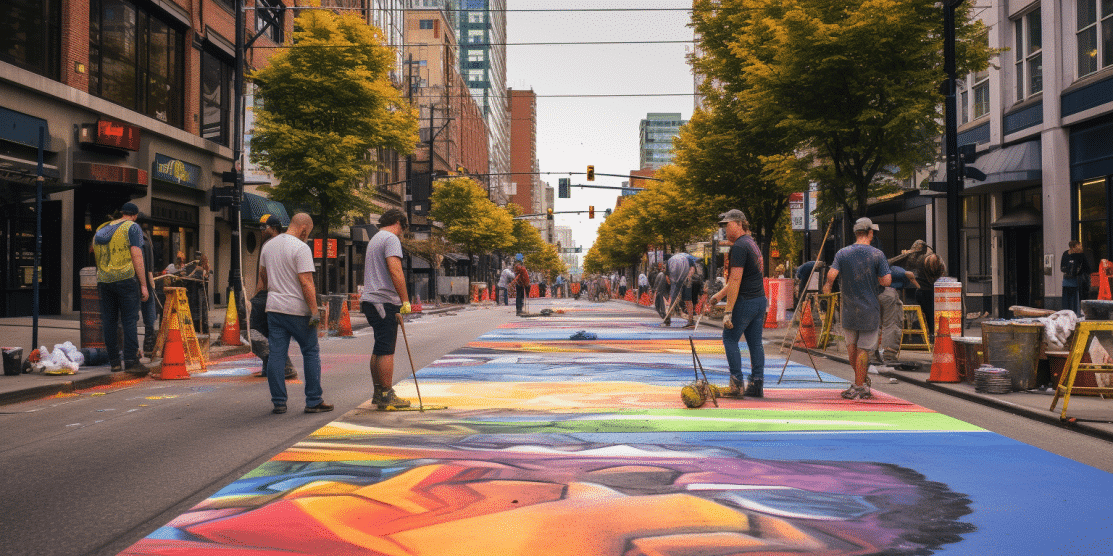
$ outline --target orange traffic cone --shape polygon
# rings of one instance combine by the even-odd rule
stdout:
[[[238,314],[235,301],[234,292],[229,292],[229,301],[221,338],[221,344],[228,346],[237,346],[241,345],[241,341],[238,320]]]
[[[767,280],[767,290],[769,302],[764,328],[772,328],[774,329],[778,327],[778,321],[777,316],[778,310],[777,301],[779,290],[779,284],[775,281]]]
[[[184,346],[180,331],[175,320],[171,321],[171,326],[169,330],[166,344],[164,350],[160,373],[155,378],[167,380],[189,379],[190,376],[186,367]]]
[[[931,373],[928,379],[929,382],[943,382],[954,383],[961,382],[956,363],[954,345],[950,332],[949,320],[945,317],[940,317],[939,326],[936,335]]]
[[[812,315],[812,305],[810,299],[801,304],[802,316],[798,343],[802,343],[807,348],[816,348],[818,344],[815,330],[814,321]]]
[[[351,324],[350,315],[348,307],[348,303],[342,303],[341,306],[342,307],[339,321],[338,336],[343,337],[354,337],[354,336]]]
[[[489,294],[487,289],[484,289],[481,297],[481,301],[484,302],[490,301]]]
[[[416,295],[416,303],[413,304],[411,308],[412,312],[422,312],[423,308],[422,301],[420,295]]]
[[[1113,274],[1113,262],[1107,259],[1102,259],[1099,265],[1098,280],[1099,278],[1099,289],[1098,300],[1109,300],[1113,299],[1111,295],[1110,279]]]
[[[529,297],[532,298],[537,298],[539,295],[539,288],[537,284],[533,284],[530,286]]]
[[[644,306],[649,306],[652,304],[652,300],[648,292],[644,292],[641,297],[640,304]]]

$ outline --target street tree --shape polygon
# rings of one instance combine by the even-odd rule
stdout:
[[[354,14],[339,15],[327,10],[306,10],[297,15],[292,46],[280,49],[265,66],[251,74],[261,106],[257,110],[250,158],[279,178],[276,185],[259,187],[274,200],[304,209],[311,214],[326,239],[330,229],[341,226],[353,210],[365,215],[374,210],[366,177],[379,166],[370,153],[382,147],[407,155],[417,145],[417,114],[392,84],[389,76],[395,56],[382,32]]]
[[[505,209],[513,217],[512,244],[507,248],[507,252],[513,254],[521,253],[523,256],[540,252],[545,244],[537,227],[532,224],[528,219],[516,219],[523,214],[523,209],[514,203],[509,203]]]
[[[740,119],[754,126],[784,133],[787,141],[782,154],[805,152],[816,155],[816,164],[808,171],[821,187],[821,203],[841,208],[850,223],[864,212],[868,198],[881,187],[890,186],[916,168],[930,164],[937,157],[943,106],[940,84],[944,81],[941,8],[932,0],[694,0],[692,26],[701,39],[697,54],[692,56],[694,69],[738,106]],[[959,73],[984,70],[997,51],[988,46],[986,26],[972,17],[972,3],[965,3],[956,13],[957,58]]]
[[[547,243],[543,243],[541,249],[525,256],[524,261],[527,268],[531,270],[543,273],[550,282],[554,281],[557,275],[562,274],[566,271],[566,266],[557,250],[555,245]]]
[[[469,255],[469,260],[475,255],[507,250],[513,243],[514,220],[508,211],[496,205],[488,199],[486,190],[473,180],[465,177],[458,177],[434,182],[431,200],[430,216],[444,224],[445,236]],[[476,272],[473,267],[473,279]]]

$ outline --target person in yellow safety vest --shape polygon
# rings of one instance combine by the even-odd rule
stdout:
[[[145,281],[136,278],[147,276],[143,258],[143,238],[140,226],[135,223],[139,210],[135,204],[129,202],[120,207],[121,217],[101,225],[95,233],[93,249],[97,264],[97,283],[104,340],[113,372],[125,371],[140,376],[147,375],[148,369],[139,361],[137,325],[141,301],[146,301],[150,295]],[[123,330],[123,366],[121,360],[120,344],[117,329],[122,324]]]

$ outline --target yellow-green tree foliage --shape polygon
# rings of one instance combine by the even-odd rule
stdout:
[[[542,272],[546,275],[549,281],[555,280],[556,276],[565,272],[566,267],[557,250],[554,244],[543,243],[541,249],[525,256],[525,264],[530,270]]]
[[[488,199],[486,190],[470,178],[459,177],[434,182],[431,203],[430,215],[445,225],[445,234],[448,240],[458,245],[470,255],[501,251],[506,251],[513,243],[513,220],[510,213],[496,205]]]
[[[513,243],[505,250],[509,253],[528,255],[539,252],[542,250],[545,243],[540,234],[540,231],[526,219],[514,219],[512,234]],[[524,213],[521,208],[517,204],[511,203],[506,206],[507,212],[513,217],[519,216]]]
[[[841,207],[850,223],[860,214],[872,192],[901,173],[929,163],[937,156],[943,101],[938,85],[944,80],[940,7],[932,0],[694,0],[692,26],[701,38],[697,53],[691,57],[695,70],[707,78],[700,90],[713,89],[735,109],[738,118],[754,129],[774,130],[784,136],[781,153],[814,152],[818,163],[809,172],[821,186],[821,202]],[[972,18],[972,3],[967,2],[956,12],[958,74],[985,69],[996,51],[987,46],[985,25]]]
[[[394,63],[394,54],[381,31],[367,24],[356,14],[339,15],[329,10],[305,10],[296,19],[293,46],[278,50],[267,66],[251,74],[262,106],[257,109],[251,159],[276,174],[279,185],[260,187],[276,200],[306,209],[325,230],[344,224],[343,218],[354,210],[365,215],[373,209],[366,191],[365,177],[378,166],[368,153],[382,147],[405,154],[412,151],[417,141],[417,115],[388,78]]]

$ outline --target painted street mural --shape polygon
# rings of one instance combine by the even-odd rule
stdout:
[[[425,404],[449,406],[443,411],[378,412],[369,404],[345,415],[223,489],[128,549],[124,554],[317,555],[361,554],[398,556],[509,555],[722,556],[740,554],[898,555],[959,554],[1092,554],[1108,552],[1113,523],[1107,499],[1113,488],[1111,475],[878,392],[872,401],[845,401],[838,395],[847,382],[791,362],[778,385],[783,359],[766,361],[765,399],[720,399],[720,408],[684,409],[678,391],[694,378],[689,334],[713,383],[726,384],[727,371],[720,338],[713,329],[659,328],[652,314],[621,305],[554,300],[552,317],[521,319],[488,334],[418,372]],[[401,396],[413,395],[412,381],[395,386]],[[594,339],[569,339],[582,330],[596,335]]]

